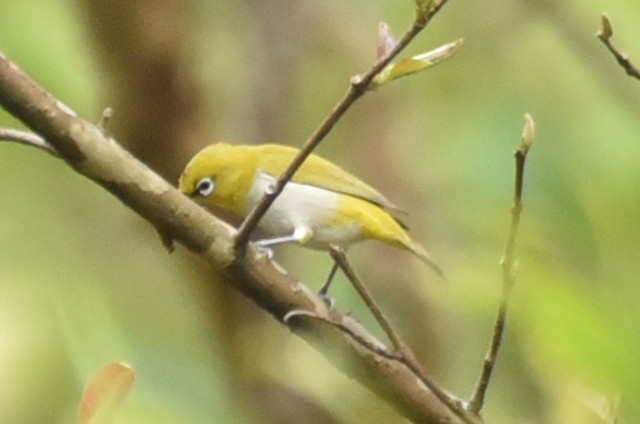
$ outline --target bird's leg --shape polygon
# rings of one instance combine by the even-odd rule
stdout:
[[[335,302],[328,292],[331,284],[339,267],[338,263],[335,260],[327,278],[325,282],[318,292],[318,296],[325,302],[329,309],[333,308]]]
[[[295,242],[302,244],[306,243],[312,236],[313,232],[310,228],[306,227],[297,227],[291,235],[289,235],[271,238],[256,241],[256,246],[264,248],[280,244]]]
[[[298,238],[296,238],[294,234],[290,235],[259,240],[254,243],[259,247],[265,248],[276,245],[281,244],[292,242],[298,242]]]

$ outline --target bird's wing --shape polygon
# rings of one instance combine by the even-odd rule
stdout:
[[[405,213],[388,200],[380,193],[372,187],[339,167],[321,157],[311,154],[291,180],[295,182],[314,186],[362,199],[394,212]],[[269,160],[260,161],[265,171],[277,177],[284,171],[297,152],[293,147],[271,151],[266,156]]]

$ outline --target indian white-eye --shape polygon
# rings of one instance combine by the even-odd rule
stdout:
[[[331,244],[345,248],[358,241],[372,239],[410,251],[442,276],[440,268],[436,265],[422,246],[410,238],[404,225],[390,214],[398,209],[375,189],[327,160],[312,154],[305,161],[260,221],[260,228],[274,237],[257,242],[263,247],[288,242],[296,242],[306,247],[327,250]],[[243,217],[251,212],[267,190],[285,170],[298,152],[296,148],[276,144],[254,145],[233,145],[221,142],[208,146],[195,155],[185,168],[179,182],[179,190],[204,204],[213,204]]]

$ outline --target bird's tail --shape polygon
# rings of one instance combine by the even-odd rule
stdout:
[[[413,253],[422,261],[426,264],[440,277],[444,280],[446,280],[444,273],[442,270],[434,261],[424,248],[418,243],[410,239],[402,243],[404,247]]]

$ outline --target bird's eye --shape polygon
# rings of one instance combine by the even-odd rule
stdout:
[[[195,187],[195,193],[200,196],[206,197],[211,195],[215,189],[215,180],[211,177],[204,177],[198,181]]]

